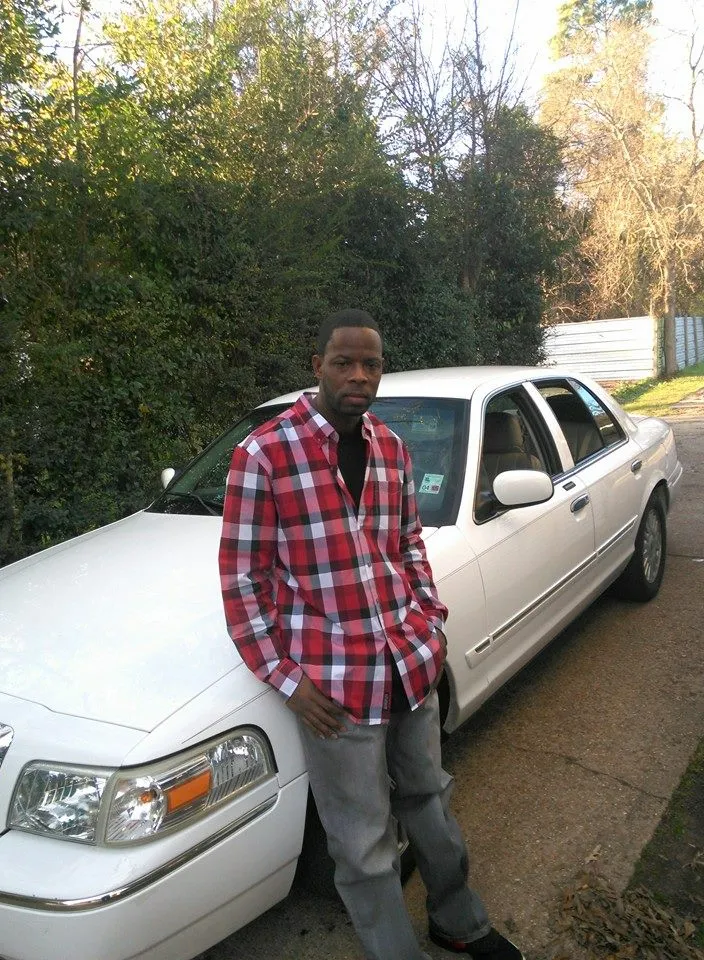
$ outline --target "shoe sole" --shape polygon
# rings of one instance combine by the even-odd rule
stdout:
[[[429,929],[429,939],[435,944],[447,951],[459,954],[463,953],[473,957],[474,956],[464,943],[460,946],[455,946],[451,940],[447,940],[440,935]],[[520,960],[525,960],[524,956],[512,942],[508,941],[519,953]],[[475,960],[481,960],[481,954],[477,954]],[[462,941],[457,941],[458,945]]]

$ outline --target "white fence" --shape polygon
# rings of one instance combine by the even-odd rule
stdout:
[[[600,381],[617,381],[640,380],[658,375],[664,368],[661,332],[655,319],[648,316],[554,325],[546,329],[545,340],[546,366],[566,366]],[[678,370],[704,360],[704,317],[678,317],[676,321],[676,351]]]
[[[677,317],[676,322],[676,356],[678,369],[683,369],[704,359],[704,317]]]

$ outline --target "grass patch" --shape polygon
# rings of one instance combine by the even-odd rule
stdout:
[[[612,391],[613,395],[626,410],[632,413],[657,416],[665,416],[672,413],[671,406],[704,387],[704,361],[666,379],[647,379],[634,384],[626,384]]]

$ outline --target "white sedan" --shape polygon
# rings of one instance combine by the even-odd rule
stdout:
[[[294,718],[278,694],[249,674],[228,637],[221,604],[217,559],[225,481],[232,449],[251,429],[295,400],[291,394],[254,410],[180,473],[150,508],[0,570],[0,957],[14,960],[187,960],[232,933],[287,895],[305,841],[308,781]],[[441,691],[445,730],[452,731],[611,583],[632,599],[647,600],[657,594],[665,568],[666,514],[676,494],[682,470],[670,428],[661,420],[630,417],[592,381],[553,369],[495,367],[439,370],[385,375],[373,410],[407,441],[413,459],[417,494],[429,555],[442,599],[450,608],[448,664]]]

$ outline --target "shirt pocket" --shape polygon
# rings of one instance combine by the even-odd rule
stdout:
[[[379,546],[394,557],[399,548],[404,486],[403,482],[404,472],[395,467],[375,470],[374,482],[370,485],[372,489],[369,499],[365,504],[368,525],[378,539]]]

